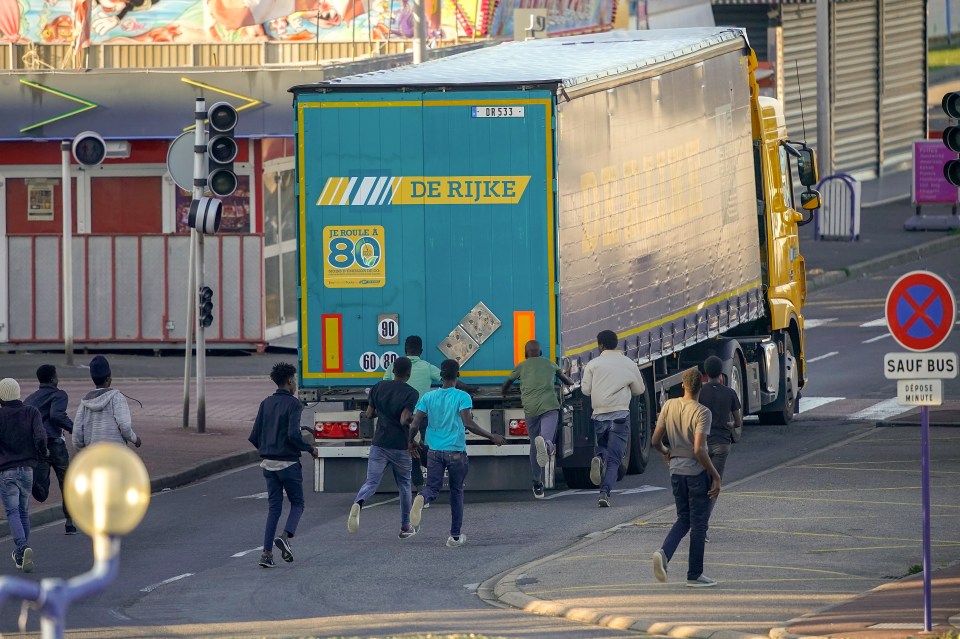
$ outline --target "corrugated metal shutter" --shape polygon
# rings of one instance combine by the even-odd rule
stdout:
[[[840,2],[832,5],[833,58],[832,63],[834,162],[836,172],[856,173],[860,179],[870,179],[877,176],[879,156],[879,110],[877,106],[879,94],[878,13],[878,0],[858,0],[849,2]]]
[[[926,69],[923,43],[925,36],[925,0],[882,0],[882,24],[880,120],[882,171],[894,171],[911,161],[912,141],[926,137],[926,103],[925,80]]]
[[[788,134],[795,140],[803,139],[812,146],[816,147],[817,129],[817,59],[816,6],[809,4],[801,5],[782,5],[781,10],[781,18],[783,38],[783,100]]]

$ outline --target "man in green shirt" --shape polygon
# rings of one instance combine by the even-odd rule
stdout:
[[[530,438],[530,461],[533,480],[533,492],[536,499],[544,499],[543,470],[549,458],[555,451],[555,440],[560,414],[560,404],[555,385],[557,377],[566,385],[575,384],[570,378],[562,373],[556,363],[541,356],[540,344],[532,339],[525,344],[525,360],[519,363],[502,386],[503,396],[507,394],[515,381],[520,380],[521,400],[524,411],[528,434]]]
[[[411,335],[406,338],[404,347],[405,355],[411,362],[411,373],[407,383],[417,391],[418,399],[431,389],[432,384],[441,384],[440,369],[420,357],[423,351],[422,338],[416,335]],[[422,467],[426,467],[428,450],[425,444],[426,419],[420,424],[420,441],[424,443],[421,449],[420,459],[414,459],[412,473],[413,493],[418,492],[424,486],[424,475]],[[384,375],[383,380],[394,380],[392,367]]]

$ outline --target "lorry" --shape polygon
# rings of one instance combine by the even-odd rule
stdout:
[[[740,395],[745,415],[758,415],[761,423],[786,424],[793,419],[805,378],[803,305],[807,286],[797,231],[820,205],[813,149],[788,139],[782,105],[760,94],[754,74],[758,62],[742,30],[725,27],[608,33],[500,44],[431,62],[294,87],[298,214],[300,399],[312,407],[318,452],[313,481],[316,491],[353,491],[362,483],[374,425],[360,417],[369,389],[403,352],[404,336],[422,336],[426,360],[458,359],[462,382],[470,386],[476,423],[508,440],[501,448],[469,435],[470,490],[529,487],[529,440],[519,394],[502,394],[500,386],[524,355],[524,343],[536,338],[547,356],[576,381],[598,351],[596,337],[604,328],[617,332],[621,351],[637,362],[647,390],[631,404],[631,432],[621,472],[640,473],[646,468],[657,410],[686,369],[713,353],[723,359],[728,383]],[[569,488],[587,488],[594,443],[589,400],[575,387],[557,389],[563,405],[555,458],[547,474],[547,488],[560,474]]]

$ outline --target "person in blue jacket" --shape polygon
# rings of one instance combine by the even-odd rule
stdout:
[[[290,540],[294,536],[304,508],[302,467],[299,460],[302,452],[309,452],[315,459],[318,455],[314,446],[304,440],[300,432],[300,420],[303,406],[296,396],[297,388],[297,371],[294,366],[282,362],[274,365],[270,377],[277,386],[275,393],[262,401],[251,433],[248,439],[258,450],[262,461],[261,466],[268,490],[268,514],[265,527],[263,551],[259,563],[260,567],[269,568],[275,567],[272,550],[274,545],[278,548],[284,561],[290,562],[294,561]],[[291,505],[282,536],[275,536],[282,510],[284,491]]]

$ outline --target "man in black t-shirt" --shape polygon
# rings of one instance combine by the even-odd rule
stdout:
[[[369,418],[378,417],[376,429],[369,455],[366,480],[360,489],[351,508],[347,524],[348,532],[353,533],[358,532],[360,512],[365,501],[375,493],[389,464],[392,468],[394,478],[399,490],[401,517],[400,539],[406,539],[416,534],[417,530],[410,523],[412,458],[408,450],[409,428],[419,395],[417,391],[407,383],[411,375],[412,361],[405,356],[395,360],[393,367],[394,379],[381,381],[370,390],[369,402],[364,415]]]
[[[704,363],[704,371],[709,380],[703,385],[698,402],[710,410],[712,427],[708,439],[709,457],[722,479],[726,460],[735,441],[734,430],[742,429],[742,414],[740,401],[735,391],[724,384],[722,378],[722,360],[715,356],[709,356]],[[710,500],[709,510],[711,514],[717,500]]]

